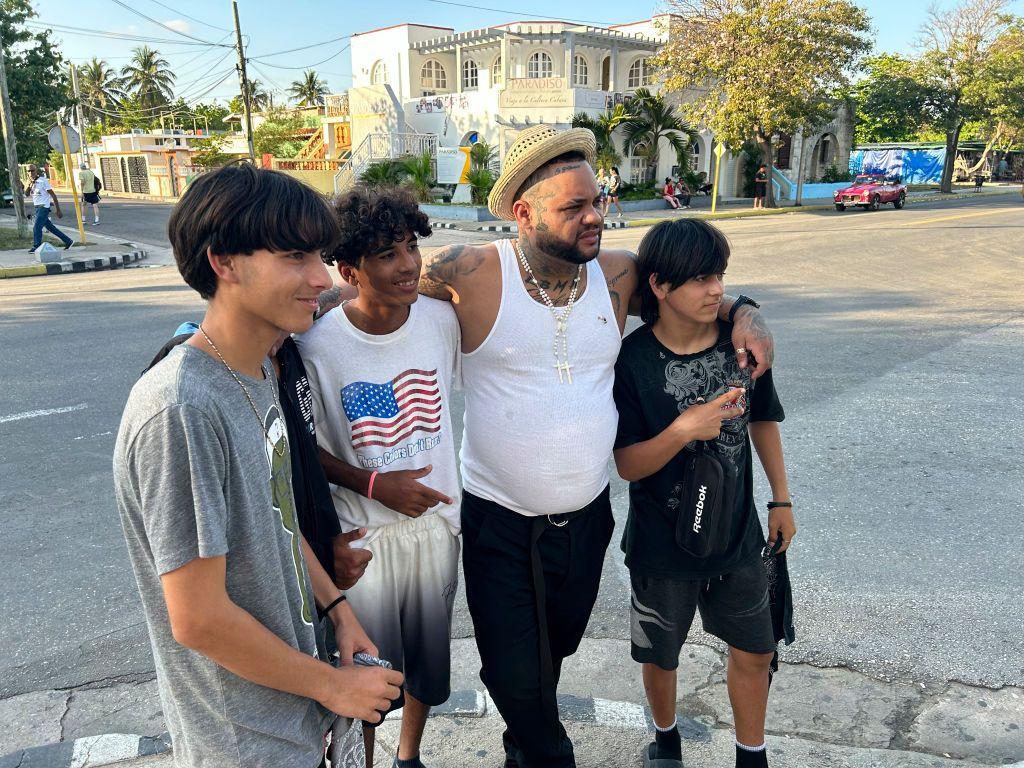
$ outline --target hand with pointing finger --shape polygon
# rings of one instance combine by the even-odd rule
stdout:
[[[722,422],[742,415],[745,410],[739,401],[746,394],[743,388],[732,388],[710,402],[691,405],[677,417],[671,426],[679,436],[683,445],[695,440],[706,441],[717,439],[722,429]]]
[[[407,516],[415,518],[441,503],[452,504],[453,500],[449,496],[418,482],[432,472],[432,464],[421,469],[413,470],[400,470],[378,473],[373,490],[373,498],[385,506]]]

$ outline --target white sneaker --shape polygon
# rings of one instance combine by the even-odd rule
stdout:
[[[100,223],[98,218],[95,218],[93,224],[95,225],[99,225],[99,223]]]

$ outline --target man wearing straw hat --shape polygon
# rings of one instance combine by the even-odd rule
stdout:
[[[559,720],[555,694],[562,661],[576,651],[596,600],[604,556],[614,525],[610,504],[608,463],[616,432],[617,414],[612,395],[613,370],[637,280],[632,253],[600,249],[603,226],[599,189],[592,166],[596,150],[594,134],[584,128],[559,131],[543,124],[523,131],[507,153],[504,168],[488,199],[491,212],[518,224],[519,237],[481,246],[452,246],[435,254],[424,266],[419,290],[429,296],[453,301],[462,331],[462,361],[466,408],[462,449],[464,566],[468,602],[482,664],[481,677],[505,721],[506,766],[526,768],[574,766],[573,748]],[[755,377],[771,365],[772,339],[749,299],[724,300],[723,314],[736,306],[734,343],[745,366],[748,348],[756,357]]]

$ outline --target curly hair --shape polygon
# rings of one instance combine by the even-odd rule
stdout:
[[[427,215],[420,210],[416,201],[409,191],[395,187],[379,187],[369,188],[360,186],[335,198],[332,202],[332,209],[340,228],[340,236],[335,242],[335,246],[324,254],[324,259],[329,265],[339,261],[357,268],[363,257],[380,252],[410,235],[428,238],[432,233]]]

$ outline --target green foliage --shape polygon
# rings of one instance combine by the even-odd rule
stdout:
[[[679,158],[679,164],[685,167],[689,146],[694,139],[694,133],[686,123],[675,113],[675,109],[666,103],[662,95],[652,93],[649,89],[641,88],[636,91],[630,107],[633,114],[623,120],[621,124],[625,137],[624,149],[633,156],[643,156],[646,161],[648,177],[652,177],[657,168],[659,157],[659,148],[661,141],[666,141]]]
[[[360,183],[370,187],[383,186],[399,186],[405,177],[405,173],[402,163],[394,160],[387,159],[369,164],[359,178]]]
[[[248,88],[250,99],[250,105],[253,112],[261,112],[274,108],[272,96],[265,89],[261,81],[257,79],[248,79]],[[232,114],[243,114],[244,108],[241,95],[233,97],[229,102],[228,108]]]
[[[254,129],[253,138],[256,155],[270,154],[280,158],[291,158],[296,156],[307,139],[300,134],[305,127],[302,117],[289,115],[280,110],[270,113],[267,120]]]
[[[820,183],[830,183],[847,182],[852,180],[852,175],[848,169],[841,170],[835,165],[831,165],[824,170],[820,179]]]
[[[619,104],[596,118],[584,113],[577,113],[573,115],[571,120],[573,127],[587,128],[594,133],[597,144],[597,154],[596,161],[598,168],[609,169],[613,166],[618,166],[622,161],[621,155],[616,151],[613,138],[615,131],[619,126],[633,115],[624,104]]]
[[[625,201],[648,200],[660,196],[656,189],[653,181],[649,181],[641,184],[623,184],[620,188],[619,193],[620,201]]]
[[[421,155],[403,158],[401,165],[407,177],[405,183],[413,192],[419,202],[430,202],[432,189],[435,181],[435,177],[432,154],[428,150]]]
[[[920,64],[900,55],[884,54],[868,60],[865,65],[866,77],[855,85],[853,90],[855,106],[855,143],[919,141],[922,127],[927,123],[929,106],[933,96],[925,82]]]
[[[324,98],[329,91],[325,82],[317,76],[314,70],[306,70],[303,74],[303,78],[292,82],[288,90],[289,93],[299,106],[318,106],[324,104]]]
[[[111,113],[116,111],[120,101],[124,96],[119,77],[113,68],[108,65],[106,61],[94,57],[86,64],[81,65],[78,69],[78,82],[81,105],[84,119],[91,124],[102,123],[111,119]]]
[[[32,31],[24,23],[37,16],[29,0],[4,0],[0,5],[0,29],[2,33],[10,98],[14,120],[14,131],[20,163],[43,162],[49,150],[45,134],[54,121],[54,111],[70,105],[68,71],[59,53],[59,45],[51,37],[49,31]],[[0,152],[0,170],[7,179],[6,155]]]
[[[762,152],[758,145],[751,141],[744,143],[740,153],[743,172],[742,197],[753,198],[755,190],[755,177],[759,167],[762,162]]]
[[[205,129],[208,121],[210,131],[220,131],[227,130],[227,125],[223,119],[229,114],[229,110],[225,107],[219,104],[212,103],[208,104],[204,103],[199,103],[191,106],[190,113],[196,117],[196,122],[197,126]],[[202,120],[205,116],[206,120]]]
[[[213,136],[208,138],[191,139],[190,144],[193,149],[192,156],[192,164],[203,167],[213,168],[222,166],[234,158],[223,150],[227,140],[226,136]]]
[[[669,0],[667,10],[681,17],[671,26],[669,39],[654,59],[668,92],[685,93],[681,108],[688,122],[709,127],[721,142],[734,149],[751,139],[759,142],[765,162],[770,162],[770,138],[774,133],[790,135],[829,121],[834,115],[836,95],[850,86],[850,75],[861,56],[871,48],[869,17],[851,0]],[[695,83],[706,85],[698,91],[692,88]]]
[[[488,169],[498,157],[498,150],[486,141],[481,140],[472,145],[470,152],[471,167],[475,169]]]
[[[134,97],[140,108],[152,115],[162,107],[166,107],[171,102],[175,77],[167,60],[162,58],[158,52],[145,45],[133,49],[131,60],[121,70],[120,88]]]
[[[63,186],[65,181],[65,166],[63,154],[51,149],[46,158],[46,162],[50,167],[49,180],[55,186]]]
[[[479,205],[485,205],[489,194],[495,182],[495,177],[491,170],[485,167],[473,167],[467,175],[468,181],[472,188],[472,199],[474,204]]]

